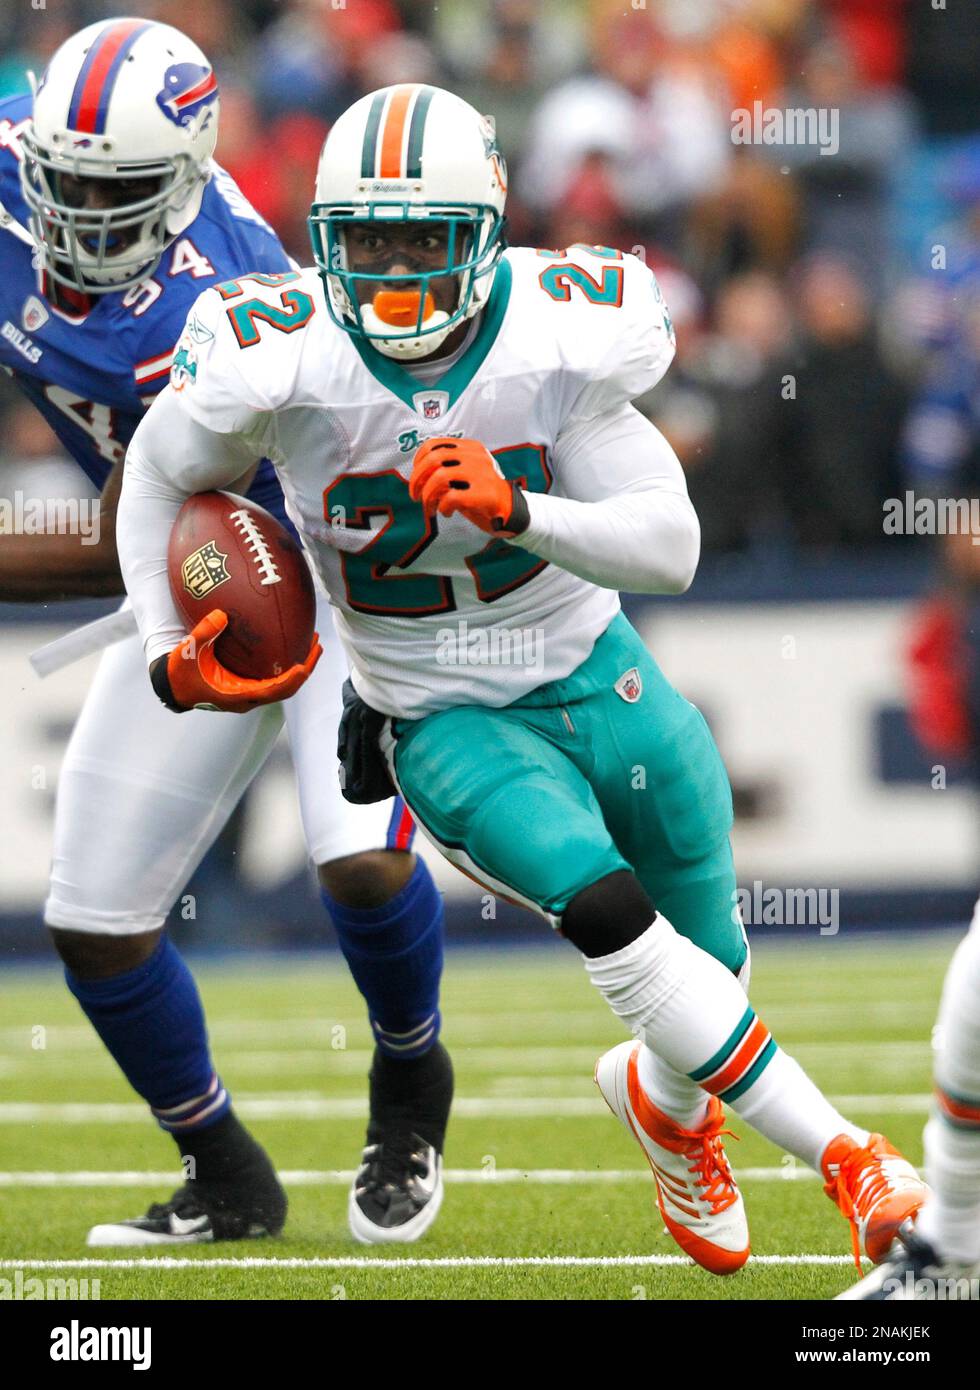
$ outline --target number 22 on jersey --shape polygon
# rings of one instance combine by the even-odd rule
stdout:
[[[387,518],[370,543],[357,553],[340,552],[348,605],[358,612],[418,617],[453,611],[456,607],[451,577],[431,573],[391,574],[391,569],[403,569],[417,560],[438,534],[437,517],[427,518],[421,504],[410,499],[407,482],[395,469],[369,474],[342,474],[324,492],[324,517],[331,524],[342,522],[345,529],[371,531],[372,518]],[[524,584],[545,568],[547,562],[522,549],[494,538],[479,550],[464,558],[481,602],[490,603]],[[505,477],[530,492],[547,492],[552,482],[543,445],[523,444],[492,451]]]
[[[601,269],[601,276],[593,276],[589,271],[568,259],[548,267],[539,274],[540,287],[555,301],[571,302],[573,289],[578,290],[590,304],[622,307],[624,274],[622,264],[606,264]],[[570,249],[579,249],[606,262],[622,262],[622,254],[613,248],[576,244]],[[568,255],[566,250],[545,250],[538,251],[539,256],[562,258]]]

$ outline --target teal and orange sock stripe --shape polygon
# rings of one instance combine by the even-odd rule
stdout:
[[[934,1095],[939,1116],[952,1127],[958,1130],[980,1134],[980,1100],[962,1097],[936,1086],[934,1090]]]
[[[777,1046],[769,1031],[757,1016],[752,1008],[748,1006],[736,1027],[718,1051],[700,1068],[689,1074],[690,1078],[723,1102],[730,1104],[744,1094],[760,1077],[776,1053]]]

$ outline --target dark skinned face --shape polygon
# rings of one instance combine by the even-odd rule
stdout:
[[[367,222],[351,221],[345,232],[348,269],[354,272],[387,275],[407,275],[437,271],[447,264],[449,229],[446,224],[420,222],[414,225],[400,222],[387,225],[378,219]],[[436,308],[448,313],[455,311],[459,290],[457,277],[446,275],[431,279],[429,286]],[[360,303],[370,302],[378,286],[370,281],[356,281]],[[462,259],[461,248],[457,245],[455,260]],[[404,281],[401,288],[413,289],[412,282]]]
[[[66,205],[81,212],[100,212],[152,198],[159,192],[161,184],[160,176],[106,179],[93,177],[78,178],[63,173],[59,180],[59,195]],[[139,238],[142,222],[135,222],[132,226],[111,230],[107,242],[107,254],[117,254],[125,250]],[[79,235],[78,241],[93,255],[98,250],[99,238],[95,233]]]

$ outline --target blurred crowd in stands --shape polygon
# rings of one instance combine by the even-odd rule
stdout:
[[[557,248],[579,241],[633,250],[657,271],[677,329],[678,355],[664,383],[639,404],[670,438],[686,469],[709,552],[744,552],[769,544],[823,549],[882,545],[882,501],[915,486],[961,495],[980,481],[980,27],[970,6],[938,0],[316,0],[159,0],[113,5],[97,0],[47,0],[46,8],[0,0],[5,42],[0,64],[0,95],[25,89],[24,69],[41,70],[54,47],[85,22],[125,10],[174,23],[199,43],[217,67],[223,99],[218,157],[300,261],[310,260],[305,223],[317,154],[332,120],[363,92],[400,80],[449,86],[493,118],[510,170],[511,242]],[[732,136],[738,114],[792,110],[832,113],[836,148],[826,143],[740,143]],[[9,458],[11,431],[0,446]]]

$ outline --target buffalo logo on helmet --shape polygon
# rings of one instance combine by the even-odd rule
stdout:
[[[199,121],[199,129],[203,129],[213,113],[211,108],[218,94],[218,87],[215,74],[211,68],[190,62],[181,62],[172,65],[166,69],[163,89],[156,95],[156,103],[165,116],[175,124],[184,129],[190,129]]]

